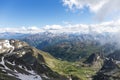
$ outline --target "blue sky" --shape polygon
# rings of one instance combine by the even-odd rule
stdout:
[[[69,22],[74,24],[79,23],[91,23],[93,22],[92,18],[92,14],[87,10],[87,8],[82,11],[84,11],[84,15],[83,13],[76,10],[77,11],[71,11],[64,6],[63,7],[63,3],[62,0],[0,0],[0,27],[9,27],[26,26],[40,26],[38,27],[45,25],[50,24],[48,25],[55,24],[64,24],[64,22]]]
[[[16,27],[25,26],[27,27],[32,26],[36,26],[41,27],[47,25],[51,25],[55,24],[62,25],[67,22],[73,24],[90,24],[99,23],[99,20],[96,19],[96,16],[100,18],[101,18],[101,16],[99,16],[100,10],[102,7],[95,9],[93,5],[99,5],[100,2],[96,3],[93,2],[91,5],[88,5],[89,1],[92,1],[92,0],[88,0],[88,2],[85,2],[85,4],[80,4],[84,2],[80,2],[83,1],[85,0],[0,0],[0,27]],[[113,16],[112,18],[108,16],[107,18],[104,15],[103,17],[105,17],[103,20],[104,21],[108,21],[113,19]],[[72,7],[71,9],[71,5],[72,3]],[[112,0],[107,0],[110,1]],[[83,7],[78,7],[81,6]],[[100,0],[102,1],[104,0]],[[78,2],[76,1],[80,1]],[[108,12],[110,12],[109,10]],[[94,1],[96,0],[93,0]]]

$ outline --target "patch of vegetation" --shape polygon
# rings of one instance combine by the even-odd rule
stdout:
[[[44,58],[47,65],[54,71],[58,73],[67,77],[68,77],[72,76],[73,78],[76,77],[80,79],[78,80],[88,80],[88,78],[91,78],[94,74],[95,76],[95,74],[97,70],[91,67],[82,67],[82,63],[78,62],[74,62],[62,61],[57,59],[53,57],[49,54],[42,51],[39,51],[39,52]]]

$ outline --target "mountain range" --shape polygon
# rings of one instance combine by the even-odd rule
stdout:
[[[89,34],[63,33],[59,33],[43,32],[44,33],[32,34],[26,34],[16,33],[12,34],[8,33],[4,33],[0,34],[1,35],[10,35],[8,37],[2,36],[4,37],[1,36],[0,45],[0,79],[3,80],[12,80],[10,79],[17,80],[26,80],[24,79],[33,80],[119,80],[120,78],[119,76],[120,72],[119,66],[120,64],[120,50],[118,46],[117,42],[113,41],[112,36],[112,35],[108,33],[100,34]],[[15,39],[10,39],[10,38],[14,38]]]
[[[39,49],[44,51],[48,52],[55,57],[63,60],[74,61],[80,60],[80,59],[88,57],[91,53],[98,52],[102,52],[106,55],[113,52],[116,49],[117,45],[116,47],[116,42],[112,41],[110,40],[112,40],[112,36],[111,35],[106,33],[104,34],[76,34],[70,33],[72,34],[64,33],[56,34],[48,32],[44,32],[46,33],[35,34],[22,38],[21,40],[26,42],[30,44],[32,46],[34,46]]]

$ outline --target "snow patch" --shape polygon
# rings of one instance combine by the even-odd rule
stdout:
[[[8,40],[4,40],[0,41],[0,53],[9,52],[10,53],[14,50],[14,46],[10,45],[10,41]]]
[[[25,51],[23,51],[22,54],[23,56],[25,53]]]
[[[28,75],[17,73],[19,74],[15,74],[17,75],[19,79],[24,80],[42,80],[40,76],[38,75]]]

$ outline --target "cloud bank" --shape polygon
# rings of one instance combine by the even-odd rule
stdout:
[[[84,34],[93,33],[106,33],[104,32],[112,33],[116,33],[120,32],[120,20],[118,20],[116,21],[105,22],[98,24],[89,24],[91,25],[83,24],[73,24],[59,25],[47,25],[43,27],[39,27],[41,28],[35,26],[29,27],[12,28],[0,28],[0,33],[7,32],[23,33],[29,33],[33,34],[42,32],[46,32],[47,30],[47,32],[58,33],[86,33]]]
[[[92,12],[95,13],[97,18],[100,20],[104,19],[105,18],[107,17],[105,16],[109,17],[113,17],[111,18],[119,17],[115,15],[117,14],[118,16],[120,13],[120,0],[61,0],[63,1],[63,5],[66,6],[71,10],[76,10],[76,9],[80,10],[84,10],[85,6],[86,7]]]

